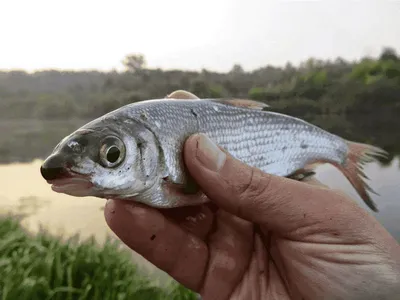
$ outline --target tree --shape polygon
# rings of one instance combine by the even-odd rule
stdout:
[[[382,52],[380,56],[380,60],[392,60],[397,61],[399,59],[398,57],[395,49],[389,47],[385,47]]]
[[[146,64],[146,61],[144,55],[140,54],[130,54],[126,56],[122,62],[128,72],[131,72],[136,73],[141,70],[145,68]]]
[[[241,75],[245,73],[244,70],[241,65],[237,64],[235,64],[230,71],[231,74],[239,74]]]

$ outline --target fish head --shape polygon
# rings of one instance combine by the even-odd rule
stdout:
[[[91,196],[103,198],[128,199],[146,191],[154,185],[158,178],[158,149],[154,135],[141,124],[139,123],[128,126],[114,122],[104,122],[81,128],[66,137],[56,146],[51,154],[43,163],[41,167],[41,174],[48,183],[52,185],[53,191],[78,197]]]

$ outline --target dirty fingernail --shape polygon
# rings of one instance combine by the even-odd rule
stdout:
[[[199,137],[197,147],[197,157],[200,162],[207,168],[213,171],[219,171],[224,164],[226,159],[226,154],[210,139],[205,135],[201,134]]]

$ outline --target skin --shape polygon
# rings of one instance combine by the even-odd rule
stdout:
[[[376,220],[344,194],[327,188],[314,180],[305,183],[265,174],[234,159],[223,152],[204,135],[194,135],[187,140],[184,151],[185,162],[189,171],[212,202],[205,205],[167,210],[158,210],[131,202],[110,199],[105,206],[105,218],[109,226],[125,244],[187,287],[201,294],[203,300],[220,299],[392,299],[400,294],[400,246],[395,240]]]

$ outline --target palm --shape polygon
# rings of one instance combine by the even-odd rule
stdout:
[[[282,238],[244,220],[230,214],[209,204],[197,207],[166,210],[162,212],[148,207],[122,201],[112,201],[105,211],[108,224],[124,243],[187,287],[202,294],[204,299],[308,299],[363,299],[372,291],[383,298],[392,283],[389,279],[396,280],[389,256],[382,251],[382,246],[387,238],[383,233],[372,241],[368,236],[374,228],[353,226],[339,235],[335,232],[312,230],[321,227],[321,223],[310,227],[299,227],[295,232]]]
[[[200,238],[206,243],[208,250],[208,264],[203,273],[198,273],[200,285],[194,289],[201,292],[205,299],[291,299],[292,291],[288,290],[287,283],[288,275],[284,272],[297,273],[291,268],[287,269],[282,266],[282,261],[278,258],[287,251],[291,252],[291,246],[282,248],[283,253],[277,253],[275,246],[281,244],[282,240],[274,238],[273,236],[248,222],[207,204],[201,207],[171,209],[164,214],[186,230]]]
[[[318,236],[303,236],[305,240],[299,240],[295,238],[283,238],[269,232],[265,228],[257,226],[208,204],[200,207],[174,209],[165,212],[166,217],[172,220],[182,228],[201,239],[206,244],[208,252],[207,265],[202,273],[199,269],[190,270],[191,264],[187,264],[188,272],[197,272],[196,285],[190,287],[201,293],[205,299],[303,299],[342,298],[346,298],[347,293],[354,293],[354,279],[364,280],[366,275],[375,273],[380,262],[375,262],[368,252],[373,250],[374,246],[367,243],[361,243],[345,237],[339,244],[335,235],[335,241],[330,240],[330,233],[323,233]],[[350,276],[353,280],[349,283]]]
[[[172,209],[164,214],[186,230],[202,239],[207,245],[209,252],[208,264],[203,274],[198,273],[200,285],[195,288],[201,292],[205,299],[211,298],[220,299],[291,299],[292,292],[287,289],[287,275],[284,271],[293,272],[291,268],[285,269],[281,264],[281,260],[274,257],[279,253],[270,251],[282,240],[273,238],[272,235],[244,220],[238,218],[211,205],[200,207]],[[290,246],[281,250],[291,252]]]

